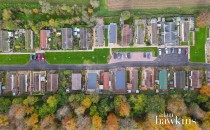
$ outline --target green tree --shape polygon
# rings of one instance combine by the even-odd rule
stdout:
[[[12,21],[4,21],[3,26],[4,29],[10,30],[14,30],[18,29],[18,26]]]
[[[114,110],[114,105],[112,101],[109,101],[111,100],[107,97],[103,99],[99,102],[98,109],[98,110],[100,117],[102,117],[103,118],[107,116],[108,113]]]
[[[0,97],[0,112],[3,113],[8,111],[11,104],[11,101],[7,98]]]
[[[131,106],[131,111],[133,116],[139,116],[144,113],[145,113],[145,108],[147,104],[147,96],[142,94],[140,95],[136,95],[138,96],[131,95],[128,101],[129,101],[129,102]]]
[[[200,93],[197,97],[197,102],[198,104],[207,102],[208,101],[208,97],[204,95],[200,95]]]
[[[23,98],[19,97],[16,98],[15,97],[12,101],[12,104],[22,104],[23,102]]]
[[[121,14],[121,16],[123,20],[127,20],[131,17],[131,13],[128,11],[123,11]]]
[[[155,112],[159,114],[163,113],[164,111],[165,113],[165,108],[166,104],[165,106],[165,101],[162,97],[158,95],[154,95],[154,96],[148,98],[148,103],[146,108],[146,112]]]
[[[90,109],[90,115],[92,116],[98,114],[97,110],[97,106],[93,105],[95,106],[91,106]]]
[[[89,97],[93,104],[94,103],[98,103],[98,102],[100,98],[98,94],[91,94]]]

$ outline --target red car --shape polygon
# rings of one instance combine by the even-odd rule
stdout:
[[[38,58],[37,58],[40,62],[41,58],[41,54],[38,54]]]

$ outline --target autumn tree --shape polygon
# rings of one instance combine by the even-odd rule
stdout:
[[[106,125],[107,129],[110,130],[117,130],[119,125],[118,119],[116,115],[112,113],[111,113],[107,116]]]
[[[102,122],[102,118],[98,115],[94,115],[92,118],[92,129],[97,130],[101,130],[103,127]]]
[[[100,3],[98,0],[90,0],[90,3],[93,8],[95,8],[99,7]]]
[[[121,14],[121,18],[124,20],[128,20],[131,16],[131,13],[128,11],[123,11]]]
[[[115,110],[116,114],[117,113],[122,117],[128,117],[130,114],[130,106],[127,101],[127,98],[125,96],[121,95],[117,96],[116,96],[114,100]]]
[[[130,118],[122,118],[124,119],[120,119],[119,122],[119,129],[122,130],[134,130],[138,129],[138,125],[137,125],[136,121]]]
[[[202,130],[199,125],[200,124],[191,122],[190,124],[188,123],[184,123],[184,126],[185,130]],[[181,117],[185,120],[191,120],[191,118],[186,116]]]
[[[70,114],[65,117],[64,118],[62,121],[62,127],[67,130],[76,130],[76,121],[74,117]]]
[[[77,116],[79,116],[83,115],[86,109],[84,106],[81,106],[74,110],[74,112],[75,112]]]
[[[77,129],[78,130],[89,130],[91,126],[90,127],[91,123],[91,118],[87,116],[80,116],[78,117],[76,122],[78,123],[76,123]]]
[[[173,114],[178,116],[182,116],[187,114],[187,107],[185,103],[184,104],[184,100],[185,99],[181,98],[182,97],[178,95],[174,95],[171,99],[168,100],[167,105],[167,109],[168,111],[173,113]]]
[[[208,11],[202,11],[197,18],[196,21],[197,26],[202,28],[203,27],[208,27],[210,24],[210,12]]]
[[[35,128],[37,127],[38,119],[38,115],[39,114],[35,113],[30,116],[32,117],[30,117],[25,121],[26,125],[30,127]]]
[[[0,114],[0,128],[1,130],[3,126],[4,127],[8,125],[9,123],[9,119],[7,115]]]
[[[87,95],[85,98],[81,103],[85,108],[89,108],[90,107],[92,102],[91,101],[89,97]]]
[[[192,103],[190,106],[189,110],[190,110],[191,115],[195,117],[196,119],[205,120],[208,118],[207,113],[200,108],[196,103]]]
[[[64,106],[60,108],[59,108],[56,113],[56,118],[60,120],[64,117],[70,113],[70,108],[68,106]]]
[[[20,104],[14,104],[10,107],[9,112],[9,116],[12,118],[14,118],[18,120],[22,120],[25,116],[26,115],[25,106],[24,106]]]
[[[203,95],[210,97],[210,86],[202,86],[202,88],[200,90],[200,94]]]
[[[12,13],[10,9],[3,9],[3,14],[2,12],[3,20],[7,21],[11,19],[12,17]]]
[[[56,126],[55,117],[51,115],[46,115],[48,116],[45,116],[43,120],[41,122],[40,128],[44,130],[45,129],[51,129],[49,130],[54,129],[56,129]]]
[[[92,103],[96,103],[94,104],[98,103],[98,102],[100,98],[98,94],[93,94],[89,95],[89,97]]]
[[[32,96],[28,96],[23,102],[23,104],[27,106],[31,106],[35,104],[38,100],[38,97]]]

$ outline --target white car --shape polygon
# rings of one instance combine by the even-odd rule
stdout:
[[[165,48],[166,55],[167,54],[169,54],[169,52],[167,48]]]
[[[181,54],[181,48],[178,49],[178,54]]]
[[[163,54],[162,53],[161,49],[159,49],[159,55]]]

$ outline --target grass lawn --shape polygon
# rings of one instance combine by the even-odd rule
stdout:
[[[207,35],[207,33],[208,29],[206,28],[200,28],[200,30],[196,32],[195,33],[195,46],[191,46],[190,49],[190,61],[193,62],[205,62],[205,46]]]
[[[151,9],[130,9],[129,11],[136,16],[139,16],[141,18],[149,18],[153,17],[168,16],[174,16],[191,15],[196,16],[199,12],[201,10],[210,10],[210,7],[208,6],[204,6],[200,7],[187,7],[169,8]],[[100,17],[107,16],[118,16],[120,15],[122,11],[118,10],[109,10],[107,7],[107,3],[106,5],[107,0],[100,0],[100,6],[99,8],[94,10],[97,16],[102,16]]]
[[[158,56],[158,49],[155,47],[146,47],[142,48],[113,48],[112,51],[115,52],[152,52],[156,55],[153,56]]]
[[[110,52],[108,48],[103,48],[105,49],[96,49],[92,52],[82,51],[84,52],[46,52],[46,61],[50,64],[107,64],[108,62],[109,54]]]
[[[22,65],[27,63],[28,61],[29,63],[30,55],[28,54],[0,54],[0,65]]]
[[[188,42],[180,42],[181,45],[188,45]]]
[[[111,23],[117,23],[119,26],[120,22],[120,17],[104,17],[104,25],[109,25]]]
[[[108,47],[108,29],[105,29],[105,36],[104,34],[105,38],[105,46]]]

